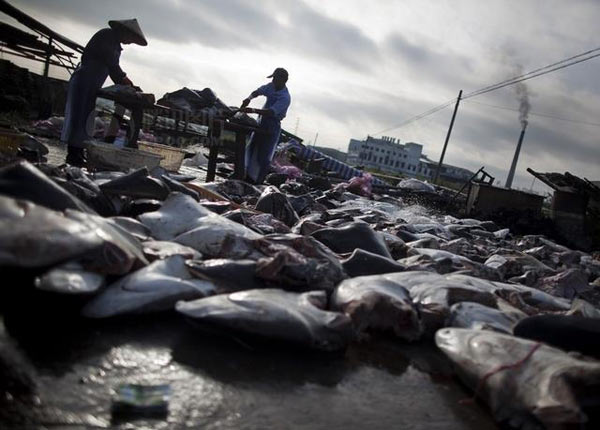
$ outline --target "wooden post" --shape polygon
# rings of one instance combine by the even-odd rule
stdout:
[[[462,95],[463,90],[460,90],[455,106],[451,121],[446,137],[442,152],[437,168],[434,180],[434,184],[438,184],[439,175],[444,158],[447,146],[450,138],[458,108]]]
[[[234,172],[234,177],[239,180],[244,180],[246,175],[245,166],[245,161],[246,141],[248,132],[240,130],[236,132],[236,142]]]
[[[53,39],[50,36],[48,43],[48,44],[45,61],[44,70],[44,78],[48,78],[49,73],[49,69],[51,57]]]

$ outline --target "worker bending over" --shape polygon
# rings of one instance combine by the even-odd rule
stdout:
[[[68,145],[67,163],[77,166],[85,165],[85,141],[91,139],[88,130],[94,130],[96,95],[109,75],[115,84],[134,85],[119,65],[120,56],[122,49],[121,44],[129,44],[134,43],[146,47],[147,42],[136,19],[130,20],[115,20],[107,22],[110,27],[99,30],[89,41],[85,47],[82,55],[80,64],[71,77],[69,83],[65,114],[65,119],[60,140]]]

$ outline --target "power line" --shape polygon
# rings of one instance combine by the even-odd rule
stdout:
[[[299,128],[298,135],[306,134],[310,133],[310,134],[314,133],[318,131],[317,129],[314,129],[300,125]],[[344,138],[344,139],[348,137],[348,135],[336,134],[326,133],[322,133],[319,131],[319,135],[331,138]]]
[[[445,103],[437,106],[429,110],[411,117],[399,124],[394,126],[371,134],[372,135],[376,135],[390,131],[404,126],[408,124],[426,117],[435,113],[455,103],[456,98],[454,98]]]
[[[489,86],[475,91],[464,96],[463,99],[469,98],[484,94],[498,89],[540,76],[586,61],[600,56],[600,53],[596,53],[596,54],[574,61],[569,62],[537,73],[531,74],[532,72],[528,73],[527,76],[518,79],[514,78],[511,80],[504,81],[494,86]]]
[[[465,95],[461,99],[463,100],[487,93],[498,89],[524,81],[556,71],[600,56],[600,47],[598,47],[545,66],[500,82],[479,89]],[[414,116],[397,125],[371,134],[376,135],[390,131],[426,117],[435,113],[455,103],[455,98],[420,114]]]
[[[600,51],[600,47],[593,49],[559,61],[531,71],[523,74],[497,83],[480,89],[473,92],[482,91],[506,83],[511,82],[517,79],[523,78],[527,76],[541,71],[561,64],[566,62],[595,52]],[[467,95],[465,98],[469,96]]]
[[[530,115],[550,118],[563,121],[582,124],[600,127],[600,123],[596,123],[592,122],[577,120],[565,118],[543,113],[529,112],[528,114]],[[520,109],[503,106],[494,105],[475,101],[473,100],[468,100],[468,102],[499,109],[514,111],[519,112]]]

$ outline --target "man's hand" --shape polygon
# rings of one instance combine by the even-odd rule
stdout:
[[[121,84],[123,85],[134,86],[133,82],[126,76],[125,76],[122,81]]]
[[[244,99],[241,105],[240,109],[244,109],[245,108],[250,104],[251,100],[249,98],[245,98],[247,99]]]

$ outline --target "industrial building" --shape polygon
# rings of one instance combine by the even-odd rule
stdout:
[[[433,179],[438,164],[423,154],[423,145],[413,142],[401,144],[399,139],[386,136],[379,138],[369,136],[364,140],[351,139],[348,146],[347,164],[361,166],[367,169],[376,169],[386,173],[398,175],[398,174],[429,179]],[[466,182],[474,173],[465,168],[443,164],[440,170],[440,178],[445,181],[454,182]]]

